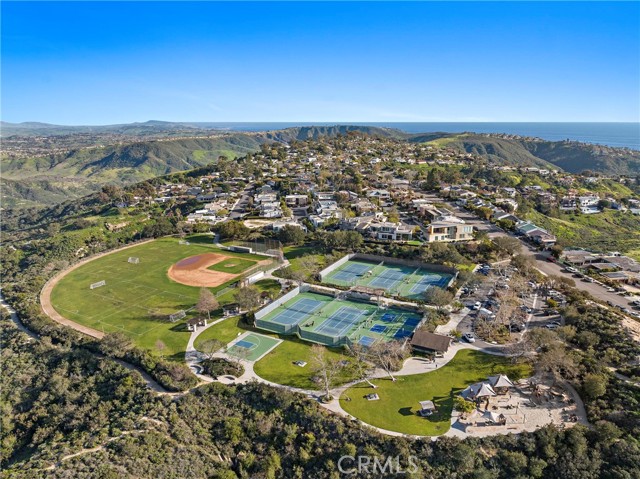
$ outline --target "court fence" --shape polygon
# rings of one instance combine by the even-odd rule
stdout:
[[[355,253],[357,254],[352,254],[350,259],[368,261],[378,263],[383,262],[389,265],[408,266],[406,267],[428,269],[435,272],[446,273],[456,276],[458,271],[455,268],[438,264],[426,263],[419,261],[405,259],[392,257],[388,257],[362,253]]]
[[[417,269],[425,269],[436,272],[449,274],[453,276],[447,285],[448,288],[457,277],[458,273],[457,269],[447,266],[438,264],[426,263],[419,261],[390,257],[361,253],[352,253],[346,255],[327,267],[320,271],[319,276],[321,282],[325,281],[330,274],[351,260],[359,260],[371,262],[377,264],[405,266]]]
[[[255,313],[255,319],[260,320],[273,311],[282,305],[302,292],[308,291],[308,285],[302,284],[303,285],[297,286],[287,293],[279,298],[270,303]]]
[[[318,273],[321,282],[324,281],[329,274],[346,263],[356,255],[352,253],[346,255],[338,260],[332,264],[328,266]]]

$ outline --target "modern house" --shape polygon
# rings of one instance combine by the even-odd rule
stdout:
[[[443,242],[466,241],[473,239],[473,226],[465,224],[465,221],[454,216],[443,216],[438,218],[427,226],[424,234],[426,242]]]

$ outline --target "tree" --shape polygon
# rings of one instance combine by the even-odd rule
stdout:
[[[369,357],[373,364],[385,370],[392,380],[392,382],[396,380],[392,373],[400,369],[407,354],[405,349],[400,341],[379,341],[368,348]]]
[[[608,381],[607,377],[601,374],[590,373],[585,375],[582,386],[583,391],[585,395],[588,399],[594,400],[601,396],[605,394],[607,389]]]
[[[424,298],[427,303],[436,307],[439,312],[447,305],[452,302],[454,297],[453,294],[448,291],[438,287],[429,287],[424,293]]]
[[[557,259],[559,259],[563,252],[563,250],[562,246],[555,244],[550,249],[550,251],[553,257]]]
[[[454,399],[454,408],[458,411],[462,413],[463,415],[468,414],[472,412],[476,409],[476,405],[472,402],[467,400],[460,396],[456,396]]]
[[[520,252],[521,248],[521,242],[516,238],[511,237],[507,236],[501,236],[493,239],[493,241],[499,252],[500,252],[508,256],[512,256]]]
[[[373,372],[374,369],[372,364],[368,358],[368,353],[367,349],[358,343],[355,343],[349,346],[349,351],[354,358],[355,359],[354,364],[357,376],[369,384],[373,389],[378,387],[370,381],[369,378]]]
[[[121,357],[125,355],[127,351],[131,350],[134,345],[130,338],[129,338],[122,333],[117,332],[107,334],[102,338],[99,344],[99,348],[102,353],[108,356],[117,357]]]
[[[210,339],[201,343],[198,348],[199,351],[204,354],[207,359],[212,359],[215,353],[220,350],[224,347],[224,343],[217,339]]]
[[[283,244],[290,245],[298,245],[304,243],[306,235],[302,228],[296,226],[290,225],[285,225],[278,233],[278,238]]]
[[[240,308],[240,309],[248,311],[252,310],[260,305],[260,293],[256,287],[252,286],[247,286],[239,289],[235,292],[234,297]]]
[[[311,347],[310,360],[314,376],[312,380],[321,386],[325,393],[324,398],[327,400],[331,399],[330,391],[334,385],[338,375],[344,367],[342,361],[332,358],[327,357],[327,349],[323,346],[315,344]]]
[[[213,293],[209,289],[205,288],[201,288],[198,302],[196,305],[196,310],[202,314],[206,313],[209,320],[210,320],[210,312],[215,310],[219,308],[219,303]]]

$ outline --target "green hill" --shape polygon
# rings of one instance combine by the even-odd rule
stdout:
[[[569,141],[556,142],[520,137],[504,137],[497,135],[484,135],[467,133],[454,135],[443,134],[433,138],[429,138],[436,135],[414,135],[408,138],[413,142],[426,142],[434,146],[450,148],[457,151],[475,154],[497,163],[521,166],[555,167],[574,173],[590,170],[607,175],[633,175],[640,174],[640,151],[623,148],[614,148],[606,146]]]

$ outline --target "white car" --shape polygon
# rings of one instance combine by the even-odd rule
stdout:
[[[482,303],[478,301],[474,303],[472,307],[473,310],[478,310],[482,307]]]
[[[473,334],[474,333],[465,333],[463,336],[463,337],[466,341],[470,343],[474,343],[476,340]]]

